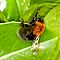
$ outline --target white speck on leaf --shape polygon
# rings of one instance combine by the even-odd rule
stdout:
[[[26,7],[26,11],[28,8],[29,7]]]
[[[25,11],[29,8],[27,6],[24,11]]]
[[[45,46],[40,46],[41,49],[45,49]]]

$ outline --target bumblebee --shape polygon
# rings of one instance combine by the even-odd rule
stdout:
[[[44,21],[43,18],[38,18],[36,17],[38,13],[36,13],[34,18],[32,18],[27,24],[23,22],[25,21],[23,21],[21,23],[21,27],[18,31],[19,36],[20,36],[25,40],[34,40],[38,37],[36,36],[41,36],[43,34],[45,27]]]

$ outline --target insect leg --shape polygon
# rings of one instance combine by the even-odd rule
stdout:
[[[37,11],[35,15],[35,17],[37,17],[38,11]]]
[[[32,47],[32,51],[34,55],[38,53],[40,44],[39,43],[39,36],[37,36],[36,40],[34,40]]]

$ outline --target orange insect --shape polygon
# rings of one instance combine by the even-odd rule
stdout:
[[[40,37],[42,33],[43,34],[45,27],[44,23],[41,22],[37,20],[36,22],[35,20],[35,25],[31,27],[33,28],[30,30],[32,30],[34,35],[35,35],[36,38],[39,34]]]
[[[22,35],[20,36],[26,40],[35,40],[37,36],[41,36],[43,34],[45,27],[44,20],[42,18],[38,18],[34,17],[30,22],[26,24],[23,22],[21,24],[22,27],[19,31],[19,35]],[[36,15],[37,15],[37,14],[36,13]]]

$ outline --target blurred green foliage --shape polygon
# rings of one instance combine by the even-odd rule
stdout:
[[[39,14],[38,17],[42,17],[44,19],[45,25],[45,30],[44,34],[40,37],[41,43],[43,43],[43,46],[49,46],[46,48],[41,50],[38,55],[34,56],[32,53],[31,49],[27,49],[27,50],[16,54],[10,57],[7,57],[6,60],[13,60],[11,59],[16,60],[21,60],[19,59],[24,60],[60,60],[60,47],[59,49],[60,45],[60,3],[59,5],[60,1],[60,0],[46,0],[48,1],[44,0],[6,0],[6,5],[7,3],[6,7],[3,12],[0,12],[0,18],[2,22],[4,21],[6,24],[4,23],[1,24],[0,22],[0,56],[1,56],[11,53],[15,51],[20,50],[27,47],[31,45],[32,42],[28,42],[23,40],[22,38],[18,38],[17,35],[17,30],[21,27],[16,23],[14,23],[14,22],[9,24],[9,23],[6,22],[9,22],[14,21],[21,22],[19,21],[23,19],[26,23],[27,22],[32,19],[37,11],[38,11]],[[58,37],[57,41],[56,39],[52,39],[54,38],[56,38],[54,37]],[[50,41],[51,39],[51,43]],[[46,53],[47,52],[49,53]]]

